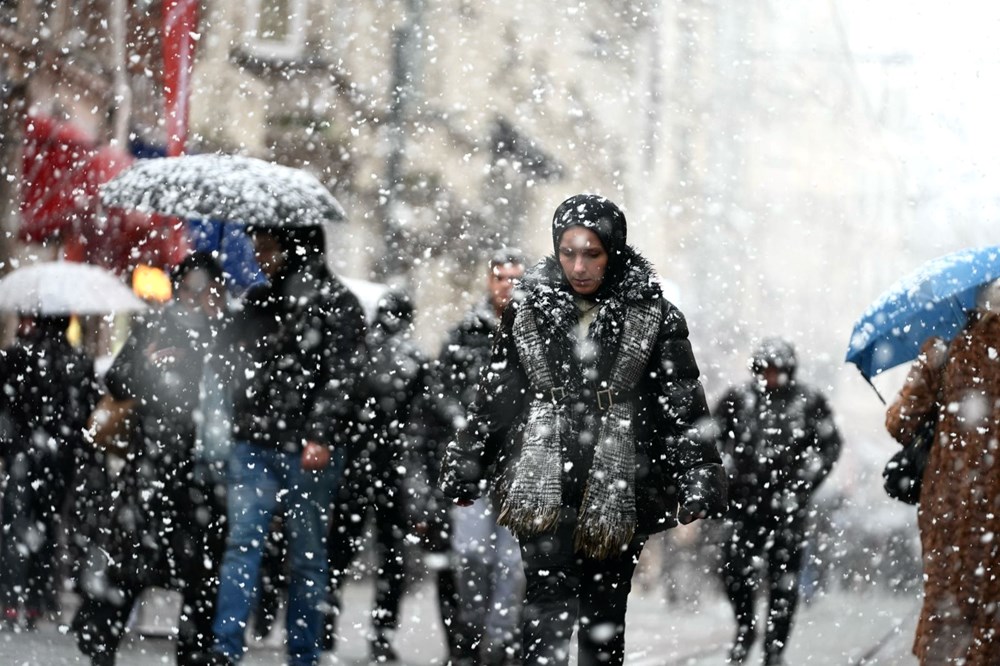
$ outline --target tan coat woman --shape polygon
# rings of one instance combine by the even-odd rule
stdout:
[[[924,419],[940,414],[935,440],[924,476],[918,514],[925,578],[925,597],[913,648],[922,665],[961,664],[965,666],[994,666],[1000,663],[1000,313],[977,309],[949,347],[937,339],[928,340],[911,369],[903,389],[887,412],[886,427],[898,442],[909,445]]]

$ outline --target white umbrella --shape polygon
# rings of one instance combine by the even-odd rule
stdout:
[[[100,195],[103,206],[130,209],[189,219],[212,219],[253,225],[302,227],[344,221],[347,217],[340,204],[318,179],[305,171],[249,157],[213,154],[201,154],[140,160],[100,187]]]
[[[140,299],[114,274],[97,266],[69,261],[54,261],[37,263],[19,268],[0,279],[0,311],[12,311],[26,314],[59,315],[77,314],[81,315],[98,314],[120,311],[142,311],[148,306]]]

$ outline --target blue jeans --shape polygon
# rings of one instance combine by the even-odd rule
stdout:
[[[286,631],[290,666],[315,666],[320,660],[319,639],[329,573],[325,542],[332,498],[333,472],[330,467],[318,472],[303,471],[300,456],[245,442],[237,442],[230,459],[228,473],[228,535],[225,554],[220,573],[220,585],[214,626],[215,650],[238,661],[245,651],[244,636],[250,611],[257,602],[260,563],[272,516],[279,507],[283,508],[289,537],[288,550],[291,567]]]

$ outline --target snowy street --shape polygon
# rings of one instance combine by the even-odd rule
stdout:
[[[819,597],[812,605],[802,607],[786,658],[789,665],[839,665],[860,663],[905,666],[917,664],[910,651],[918,601],[913,596],[839,592]],[[637,585],[630,599],[626,663],[635,666],[703,666],[723,664],[733,626],[728,605],[719,595],[706,598],[700,609],[667,605],[657,589],[641,592]],[[402,627],[396,645],[405,665],[419,666],[442,664],[443,647],[432,586],[423,583],[404,599]],[[13,666],[88,664],[74,647],[72,636],[61,635],[56,624],[46,623],[35,633],[0,633],[0,663]],[[368,663],[365,614],[371,603],[372,585],[367,581],[349,585],[345,591],[345,620],[343,626],[347,633],[337,657],[325,656],[323,665],[339,664],[357,666]],[[149,666],[173,663],[173,643],[167,638],[139,636],[133,629],[119,656],[119,666]],[[162,633],[172,609],[170,594],[157,594],[148,605],[140,624],[146,631]],[[283,663],[284,653],[277,630],[263,643],[255,644],[244,663],[251,666]],[[758,657],[752,653],[749,664],[758,664]],[[164,610],[160,618],[153,608]]]

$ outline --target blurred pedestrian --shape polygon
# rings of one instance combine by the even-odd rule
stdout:
[[[1000,465],[996,460],[1000,434],[1000,284],[998,280],[981,287],[976,307],[964,328],[947,344],[938,338],[929,338],[912,366],[901,391],[887,412],[886,425],[893,437],[905,446],[912,445],[921,428],[930,423],[934,435],[920,490],[918,520],[923,556],[924,601],[912,650],[922,665],[949,664],[980,666],[1000,664],[1000,528]]]
[[[133,401],[137,427],[130,440],[125,464],[117,478],[109,515],[80,568],[81,605],[72,622],[79,648],[96,665],[113,664],[130,615],[143,590],[154,586],[180,590],[182,599],[176,657],[179,666],[193,665],[211,645],[211,627],[224,534],[225,496],[222,468],[228,449],[230,399],[224,381],[226,354],[222,341],[226,320],[226,295],[222,270],[211,254],[195,253],[183,260],[171,273],[173,296],[163,309],[137,322],[104,378],[107,391],[117,401]],[[102,521],[106,516],[96,514],[91,520]]]
[[[797,359],[793,344],[779,338],[768,338],[753,352],[751,363],[752,381],[729,390],[713,412],[716,422],[713,430],[730,477],[728,537],[723,547],[723,571],[725,588],[736,617],[737,631],[728,662],[742,665],[757,635],[755,604],[760,576],[754,562],[763,559],[769,602],[764,643],[764,664],[772,666],[782,663],[782,653],[787,646],[799,597],[799,584],[813,495],[840,456],[841,439],[825,396],[796,379]]]
[[[709,415],[682,313],[665,299],[651,265],[626,243],[626,219],[613,202],[595,195],[577,195],[563,202],[554,213],[552,232],[554,255],[537,264],[520,283],[525,295],[504,309],[489,363],[465,428],[447,450],[440,478],[445,494],[468,506],[490,487],[496,496],[500,522],[518,537],[527,582],[523,624],[523,663],[528,666],[568,664],[570,636],[578,622],[579,664],[620,664],[624,661],[626,604],[637,560],[648,535],[723,510],[726,490],[718,452],[694,436],[697,421]]]
[[[324,231],[319,226],[300,228],[251,228],[256,256],[268,282],[249,291],[234,321],[235,359],[232,369],[234,450],[228,468],[228,533],[214,626],[213,664],[238,663],[245,651],[244,634],[251,611],[257,602],[260,561],[274,512],[283,511],[290,567],[286,624],[288,656],[291,666],[313,666],[319,662],[323,607],[329,580],[326,539],[335,480],[329,465],[332,447],[344,447],[353,430],[357,407],[354,402],[365,352],[365,321],[357,298],[331,273],[326,264]]]
[[[69,316],[38,316],[31,319],[23,318],[16,341],[0,355],[0,379],[3,383],[0,406],[6,426],[2,452],[5,474],[1,504],[3,533],[0,537],[0,601],[3,605],[3,621],[6,627],[19,628],[22,619],[28,629],[33,629],[44,614],[58,609],[58,594],[62,584],[56,550],[69,492],[78,464],[85,456],[84,427],[99,395],[92,360],[82,351],[72,347],[66,335],[70,322]]]
[[[410,501],[406,494],[406,439],[411,423],[412,409],[427,389],[428,362],[411,338],[414,310],[410,296],[399,290],[390,290],[379,299],[376,316],[367,337],[369,357],[364,369],[360,392],[367,400],[364,432],[348,446],[346,466],[331,521],[328,548],[330,561],[333,610],[328,620],[328,628],[336,636],[336,617],[339,613],[341,589],[351,565],[370,542],[375,548],[374,559],[376,593],[371,618],[370,653],[373,663],[397,662],[398,656],[392,643],[399,621],[399,610],[405,587],[407,569],[405,538],[409,529],[407,508]],[[370,513],[374,524],[374,539],[365,533]]]
[[[518,652],[520,613],[524,592],[524,582],[519,546],[508,529],[497,524],[497,512],[488,496],[477,497],[471,506],[450,506],[450,525],[439,524],[438,529],[449,529],[455,560],[453,569],[458,593],[458,609],[451,625],[452,659],[459,664],[502,664]],[[493,338],[504,309],[514,296],[516,283],[524,275],[525,261],[522,252],[512,248],[501,248],[490,257],[486,273],[486,297],[471,308],[457,325],[451,329],[438,357],[434,409],[438,426],[434,437],[442,448],[465,426],[479,385],[490,358]],[[451,589],[446,574],[439,591]],[[434,456],[439,461],[444,450]]]

